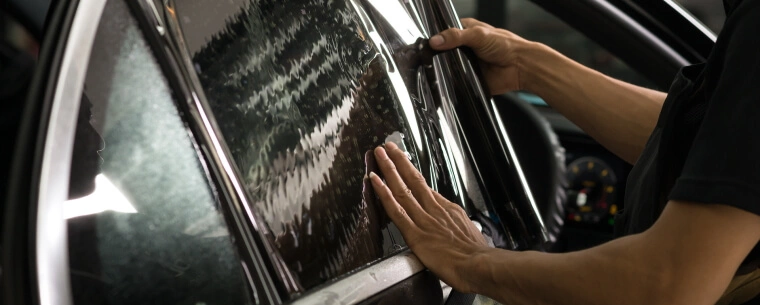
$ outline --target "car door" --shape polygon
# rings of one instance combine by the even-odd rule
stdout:
[[[35,81],[31,89],[16,155],[7,204],[3,244],[4,296],[10,304],[131,303],[169,303],[184,304],[213,303],[258,303],[267,296],[264,276],[247,272],[258,270],[254,256],[245,251],[232,221],[226,222],[228,213],[223,211],[231,202],[220,195],[218,179],[210,173],[196,138],[189,130],[191,124],[183,119],[178,100],[182,95],[171,83],[126,1],[62,1],[53,7]]]
[[[76,2],[60,1],[53,7],[14,163],[3,241],[4,295],[13,304],[87,302],[251,303],[260,304],[305,303],[440,303],[443,296],[440,282],[406,249],[397,231],[387,220],[362,176],[374,166],[366,151],[388,140],[401,144],[435,189],[465,207],[472,217],[482,214],[501,234],[501,247],[520,250],[541,248],[544,233],[506,131],[476,75],[476,68],[462,50],[432,56],[419,39],[458,23],[449,2],[332,1],[325,3],[300,2],[286,8],[269,1],[156,1],[84,0]]]
[[[325,302],[335,298],[343,302],[358,302],[393,286],[408,292],[394,295],[416,297],[440,296],[440,286],[409,254],[397,229],[387,220],[368,183],[367,173],[377,170],[370,150],[390,140],[405,150],[435,190],[458,202],[472,214],[489,214],[501,222],[504,247],[529,249],[541,246],[543,230],[517,166],[505,143],[484,138],[508,140],[487,116],[488,107],[471,109],[468,103],[456,103],[456,98],[488,103],[473,70],[453,71],[453,63],[469,63],[461,52],[449,58],[435,58],[423,43],[431,27],[438,29],[449,11],[441,11],[443,3],[379,1],[292,2],[286,7],[267,1],[243,1],[224,3],[209,1],[168,1],[164,5],[167,27],[174,36],[177,52],[189,69],[189,80],[215,122],[220,142],[231,158],[232,167],[252,205],[251,214],[279,267],[273,271],[283,299],[307,304]],[[491,149],[481,163],[471,164],[477,150]],[[479,126],[480,130],[465,131],[459,121],[465,114],[469,126]],[[499,172],[482,170],[497,163],[510,170]],[[401,274],[387,270],[407,270]]]
[[[480,145],[462,129],[457,114],[485,115],[452,103],[455,96],[487,103],[472,70],[453,71],[451,63],[468,63],[461,51],[437,60],[417,49],[429,26],[441,26],[416,14],[421,7],[443,19],[441,7],[344,1],[324,4],[305,2],[295,11],[264,1],[219,2],[88,1],[57,1],[51,11],[37,75],[29,96],[9,188],[4,245],[4,292],[10,303],[252,303],[256,304],[358,302],[440,303],[443,296],[440,282],[405,248],[402,237],[384,215],[364,177],[369,170],[376,170],[369,149],[391,140],[405,148],[435,189],[464,206],[472,215],[489,214],[484,221],[501,220],[505,246],[517,250],[541,246],[542,230],[528,191],[498,129],[479,131],[481,139],[493,133],[497,146]],[[495,175],[506,178],[484,184],[482,164],[472,163],[474,146],[499,152],[480,159],[501,162],[509,170]],[[393,27],[396,12],[405,15],[403,27]],[[467,91],[443,86],[458,81]],[[483,198],[505,200],[498,207]]]

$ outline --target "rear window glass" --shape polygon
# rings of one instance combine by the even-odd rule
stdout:
[[[196,150],[172,98],[172,93],[135,20],[129,13],[125,1],[108,1],[94,41],[79,112],[72,158],[68,200],[64,204],[65,215],[68,220],[70,271],[74,304],[250,304],[248,284],[243,275],[243,268]]]

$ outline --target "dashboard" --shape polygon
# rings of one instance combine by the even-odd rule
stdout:
[[[613,239],[614,214],[623,209],[625,186],[631,165],[614,155],[590,137],[577,126],[556,111],[546,106],[540,98],[531,98],[530,94],[519,96],[534,105],[535,109],[548,121],[559,138],[561,145],[565,148],[566,166],[568,183],[565,219],[563,232],[553,250],[558,252],[573,251],[588,248]]]

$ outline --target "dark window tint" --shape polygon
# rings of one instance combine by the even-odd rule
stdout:
[[[409,145],[408,129],[381,55],[362,26],[351,1],[215,1],[177,1],[176,8],[197,72],[222,133],[249,191],[255,210],[266,222],[272,242],[302,286],[307,289],[399,250],[400,235],[382,219],[383,210],[370,191],[371,187],[364,178],[373,165],[371,150],[390,137]]]
[[[95,39],[77,124],[70,184],[70,199],[64,203],[69,226],[70,267],[74,299],[77,304],[250,304],[241,265],[192,142],[175,106],[167,82],[136,24],[123,1],[108,1]]]

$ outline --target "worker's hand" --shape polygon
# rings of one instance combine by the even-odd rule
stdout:
[[[506,92],[525,89],[523,85],[524,81],[521,77],[525,71],[520,71],[525,61],[524,57],[527,52],[523,52],[527,46],[533,43],[518,36],[506,30],[497,28],[472,18],[465,18],[461,20],[464,30],[453,28],[445,30],[429,39],[429,43],[432,48],[438,50],[447,50],[462,46],[470,47],[480,59],[481,68],[492,95],[502,94]]]
[[[489,248],[481,232],[475,227],[462,208],[430,189],[422,175],[407,158],[406,154],[393,143],[386,143],[385,148],[379,147],[374,150],[377,163],[385,178],[387,185],[374,173],[370,173],[370,179],[388,215],[400,230],[407,244],[426,267],[455,289],[464,292],[473,292],[473,286],[466,280],[468,271],[463,266],[476,254],[481,253]]]

